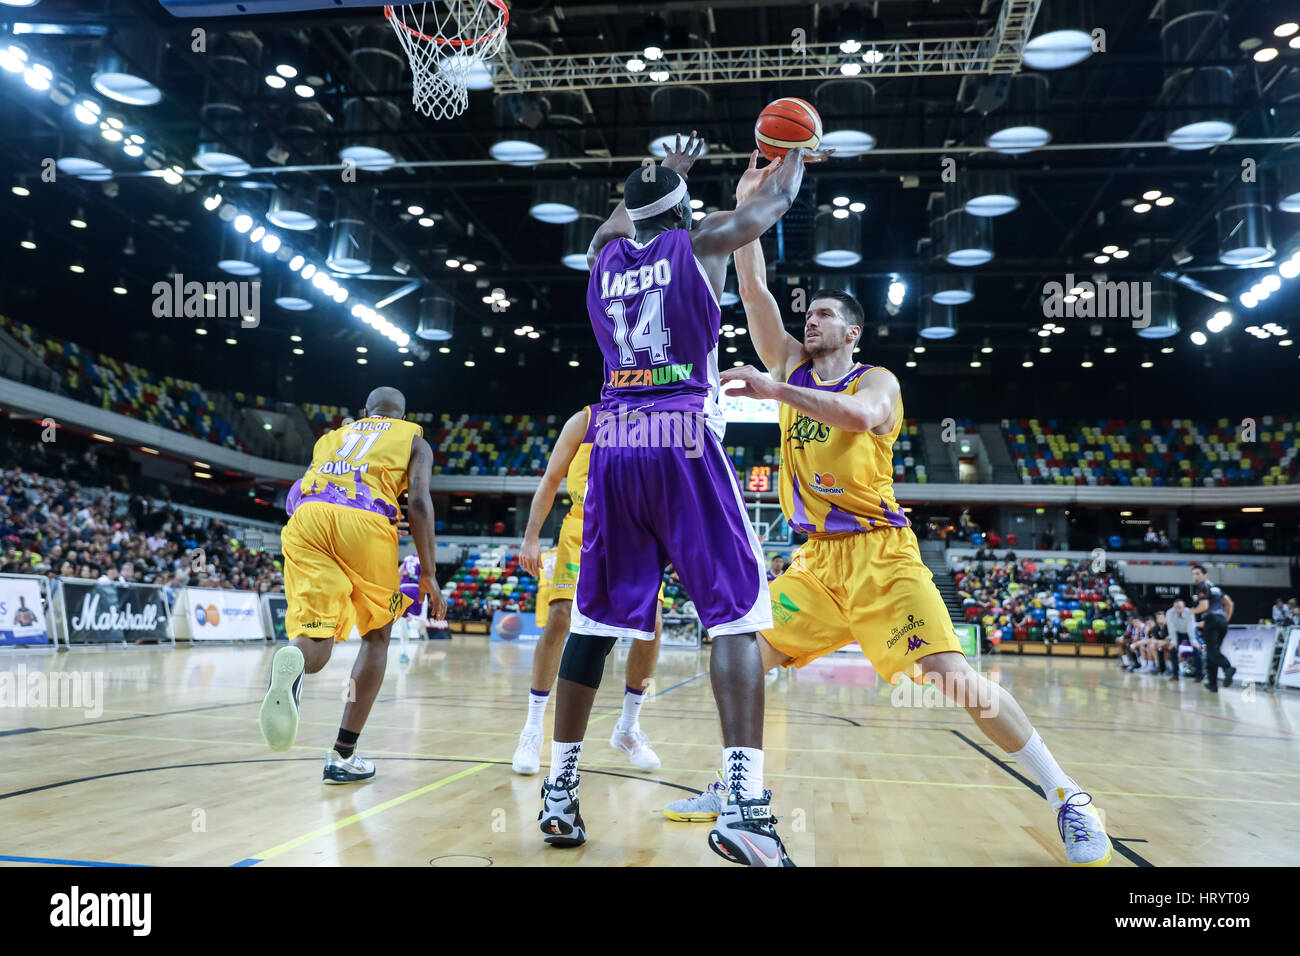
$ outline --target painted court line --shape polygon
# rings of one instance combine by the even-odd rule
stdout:
[[[261,862],[283,854],[313,840],[337,831],[343,828],[449,784],[489,767],[491,763],[481,763],[472,767],[464,769],[432,783],[340,820],[259,853],[240,862],[252,866],[251,860]]]
[[[138,868],[150,868],[150,865],[94,861],[76,860],[53,858],[0,855],[0,862],[8,862],[85,867]]]

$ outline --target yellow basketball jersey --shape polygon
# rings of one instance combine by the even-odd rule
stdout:
[[[572,503],[569,514],[578,519],[582,519],[591,452],[594,442],[594,432],[590,405],[585,410],[587,417],[587,429],[582,442],[579,446],[566,472],[566,492]]]
[[[782,442],[779,495],[784,514],[793,529],[806,534],[835,534],[870,531],[882,527],[907,527],[911,525],[893,496],[893,467],[892,446],[904,423],[901,396],[896,404],[894,425],[888,435],[850,432],[831,427],[782,403],[780,411]],[[864,374],[876,367],[857,365],[836,382],[820,382],[810,361],[795,368],[786,381],[791,385],[852,396],[857,391]]]
[[[298,500],[316,500],[376,512],[395,520],[399,518],[398,498],[406,490],[411,443],[415,437],[422,436],[422,427],[409,421],[372,416],[332,430],[319,438],[314,447],[312,463],[295,490]],[[296,505],[295,494],[291,493],[289,503],[290,513]]]

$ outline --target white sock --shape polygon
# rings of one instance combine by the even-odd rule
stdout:
[[[616,727],[617,732],[630,732],[638,726],[639,714],[644,698],[644,693],[627,686],[625,690],[622,708],[622,713]]]
[[[525,731],[543,732],[543,716],[549,700],[549,692],[541,692],[530,688],[528,708],[528,715],[525,727]]]
[[[400,628],[399,636],[400,642],[400,653],[407,656],[409,637],[409,623],[405,620],[399,620]]]
[[[583,743],[582,741],[567,743],[552,740],[551,749],[551,767],[549,777],[552,784],[556,783],[562,775],[568,774],[576,784],[578,777],[578,763]]]
[[[742,747],[724,747],[722,753],[722,765],[725,783],[730,794],[736,794],[743,799],[761,799],[763,795],[763,771],[764,755],[762,750]]]
[[[1073,780],[1066,775],[1044,743],[1035,729],[1030,738],[1021,750],[1010,755],[1041,788],[1049,801],[1054,805],[1059,804],[1061,800],[1057,793],[1058,788],[1063,789],[1066,797],[1079,789]]]

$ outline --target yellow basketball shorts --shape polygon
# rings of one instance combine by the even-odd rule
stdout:
[[[919,680],[918,660],[933,653],[961,650],[947,608],[921,555],[911,528],[887,528],[869,532],[811,537],[794,555],[786,571],[769,583],[775,628],[761,633],[772,647],[793,659],[785,666],[801,667],[855,640],[878,673],[893,684],[903,675]]]
[[[286,631],[290,639],[302,636],[346,641],[354,625],[362,635],[391,623],[413,602],[399,591],[398,538],[396,527],[380,514],[319,502],[300,503],[282,533],[285,590],[287,602]]]
[[[549,616],[549,606],[554,601],[574,601],[579,572],[583,538],[582,519],[570,513],[563,520],[556,547],[542,554],[535,610],[537,627],[545,627]],[[658,599],[662,605],[665,598],[664,586],[662,584]]]

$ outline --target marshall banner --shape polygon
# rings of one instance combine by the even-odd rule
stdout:
[[[265,640],[267,634],[263,623],[257,593],[250,591],[226,589],[184,588],[182,598],[177,605],[177,615],[184,614],[190,641],[217,640]],[[184,629],[178,628],[178,636]]]
[[[34,576],[1,576],[0,581],[0,646],[23,645],[42,645],[50,643],[43,607],[42,594],[42,579]]]
[[[171,636],[165,598],[161,586],[138,584],[101,584],[73,579],[63,579],[58,590],[65,621],[65,632],[69,644],[80,644],[170,640]]]

